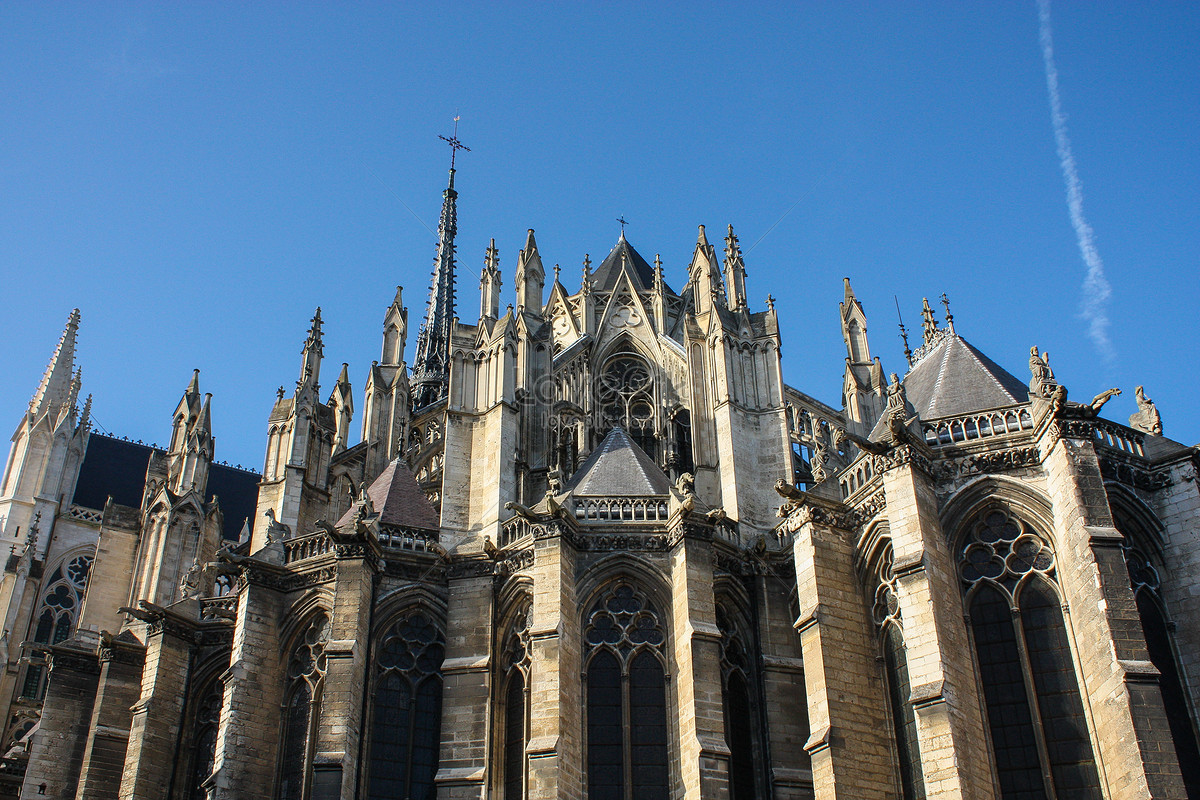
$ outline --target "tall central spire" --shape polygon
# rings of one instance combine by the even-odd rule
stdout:
[[[454,302],[455,280],[455,237],[457,230],[456,207],[457,192],[454,188],[455,157],[458,150],[469,150],[457,138],[457,116],[454,134],[450,137],[440,137],[451,146],[452,156],[448,185],[443,194],[443,205],[439,223],[437,252],[426,319],[418,334],[416,357],[413,368],[413,410],[427,406],[447,396],[449,379],[449,359],[452,323],[455,316]]]

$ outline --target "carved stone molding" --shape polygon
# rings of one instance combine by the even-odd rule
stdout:
[[[893,448],[888,452],[873,456],[872,467],[875,474],[881,474],[904,465],[911,465],[915,468],[929,474],[931,470],[930,458],[920,451],[913,444],[905,444]]]
[[[932,476],[936,479],[943,480],[964,477],[977,474],[1001,472],[1038,465],[1041,461],[1040,448],[1029,446],[975,454],[955,459],[950,459],[937,462],[933,465]]]
[[[512,554],[496,563],[496,571],[499,576],[507,576],[531,567],[534,561],[534,553],[532,549],[525,549]]]
[[[1122,484],[1147,491],[1157,491],[1173,484],[1172,478],[1168,472],[1162,471],[1155,472],[1132,465],[1111,457],[1101,457],[1100,462],[1100,470],[1104,477]]]

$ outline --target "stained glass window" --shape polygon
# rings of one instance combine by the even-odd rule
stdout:
[[[504,639],[501,664],[502,678],[507,684],[504,692],[503,735],[504,754],[503,769],[504,800],[520,800],[524,797],[526,770],[525,752],[529,737],[528,720],[527,686],[531,660],[530,647],[530,626],[532,613],[530,605],[527,601],[516,614]]]
[[[319,702],[326,666],[325,645],[328,639],[328,618],[323,613],[317,615],[306,628],[293,649],[288,663],[285,690],[278,796],[279,800],[306,800],[311,770],[313,748],[315,744],[314,728],[319,711]]]
[[[45,584],[36,619],[32,640],[38,644],[55,645],[67,640],[72,634],[93,561],[93,555],[79,555],[65,562],[55,569]],[[34,700],[40,700],[44,698],[46,670],[41,664],[32,664],[27,669],[22,688],[22,696]]]

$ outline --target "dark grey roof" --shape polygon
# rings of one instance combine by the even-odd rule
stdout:
[[[381,525],[402,525],[434,530],[439,529],[440,517],[418,485],[412,471],[396,457],[366,490]],[[342,526],[353,520],[356,510],[352,506],[336,524]]]
[[[643,450],[637,446],[622,428],[617,427],[612,430],[579,468],[564,488],[578,496],[641,496],[664,495],[669,493],[670,483],[665,474]]]
[[[593,275],[594,287],[597,291],[612,291],[620,274],[623,259],[627,263],[629,272],[637,289],[644,290],[652,288],[654,279],[654,268],[627,242],[623,234]]]
[[[154,450],[151,446],[109,437],[94,432],[90,435],[71,503],[97,510],[103,509],[110,495],[117,504],[135,508],[141,507],[150,455]],[[209,497],[216,495],[224,517],[223,537],[236,540],[246,519],[254,517],[261,476],[256,473],[214,463],[210,469],[206,492]]]

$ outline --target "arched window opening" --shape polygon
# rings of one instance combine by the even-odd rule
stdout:
[[[680,410],[675,415],[673,423],[674,433],[674,444],[676,455],[676,460],[674,466],[677,474],[695,472],[692,444],[692,436],[690,412],[686,410]]]
[[[661,652],[666,640],[659,616],[650,601],[623,580],[613,585],[592,607],[585,621],[586,671],[588,800],[633,800],[636,791],[636,800],[666,800],[670,794],[666,700],[666,679]]]
[[[329,619],[324,613],[320,613],[309,623],[293,649],[288,662],[283,711],[283,732],[281,748],[278,800],[308,800],[308,795],[313,752],[316,742],[315,730],[326,667],[325,645],[328,640]]]
[[[639,446],[654,459],[658,458],[653,374],[650,367],[641,357],[627,351],[616,353],[606,361],[597,385],[600,422],[598,434],[601,438],[614,427],[622,427]]]
[[[1125,554],[1128,571],[1150,660],[1160,673],[1160,689],[1164,703],[1166,715],[1188,798],[1195,800],[1200,797],[1200,751],[1192,721],[1191,704],[1184,688],[1172,639],[1171,630],[1162,606],[1159,574],[1142,551],[1129,545],[1127,540]]]
[[[504,748],[503,773],[504,800],[520,800],[525,797],[526,767],[525,753],[529,738],[529,717],[527,688],[530,669],[530,633],[531,609],[527,603],[516,615],[504,641],[501,658],[502,679],[504,688],[503,734],[502,739]]]
[[[206,800],[208,794],[203,783],[210,777],[215,762],[216,744],[220,713],[223,700],[223,688],[220,680],[214,680],[208,689],[202,696],[193,721],[193,764],[190,777],[190,787],[189,800]]]
[[[375,800],[406,798],[413,800],[432,800],[437,792],[434,782],[439,756],[442,689],[441,669],[445,650],[444,635],[427,612],[418,609],[402,617],[389,627],[377,647],[372,712],[368,798]]]
[[[35,643],[46,645],[55,645],[64,641],[72,635],[93,562],[93,555],[85,554],[75,557],[57,567],[46,583],[40,603],[32,638]],[[42,664],[32,664],[27,667],[21,694],[24,698],[39,701],[45,696],[47,672]]]
[[[754,800],[758,795],[756,764],[761,760],[755,754],[761,751],[761,737],[757,735],[759,715],[757,711],[756,693],[752,695],[751,686],[756,685],[756,679],[752,678],[753,664],[747,644],[748,637],[740,621],[724,610],[730,604],[723,598],[718,598],[716,620],[721,636],[721,673],[726,743],[730,750],[730,800]]]
[[[902,794],[905,800],[913,800],[924,797],[923,773],[921,764],[915,712],[911,702],[911,688],[895,577],[892,567],[893,554],[889,543],[879,560],[876,570],[876,586],[872,611],[872,618],[880,633],[890,714],[896,747]]]
[[[998,508],[986,512],[973,527],[961,554],[960,572],[969,596],[968,611],[1003,800],[1064,797],[1101,800],[1102,793],[1055,579],[1055,556],[1048,542],[1020,519]]]

